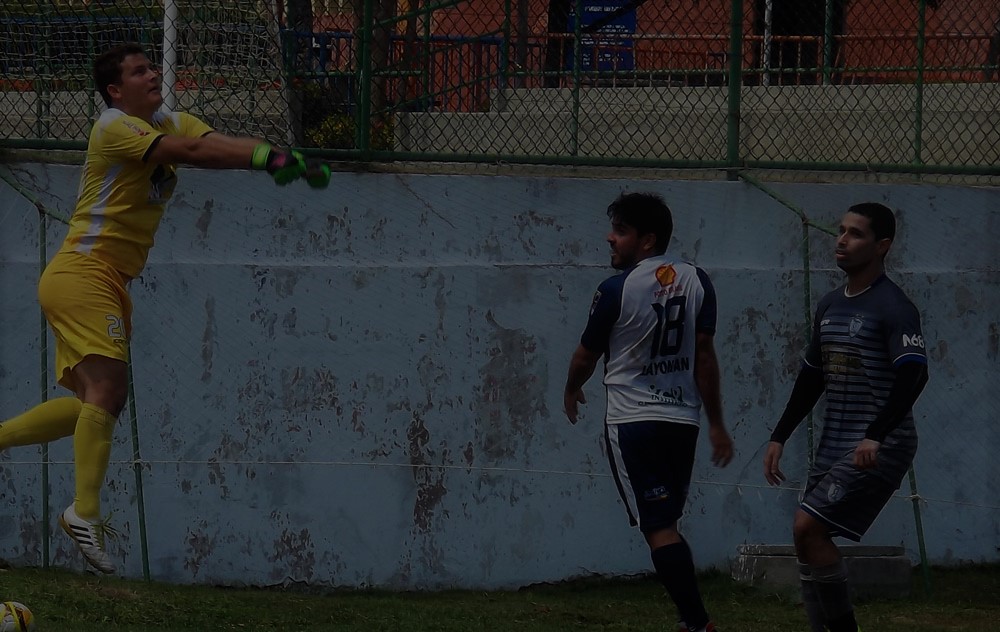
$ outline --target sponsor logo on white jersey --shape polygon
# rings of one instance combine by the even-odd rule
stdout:
[[[639,406],[673,405],[680,406],[689,406],[684,400],[683,387],[679,386],[672,387],[666,390],[658,388],[654,385],[649,385],[649,400],[637,402]]]

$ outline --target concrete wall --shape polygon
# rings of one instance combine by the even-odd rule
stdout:
[[[623,189],[663,193],[676,214],[673,250],[707,268],[721,297],[717,345],[723,369],[724,406],[739,451],[734,464],[720,472],[709,465],[707,441],[702,437],[685,528],[700,566],[725,566],[741,543],[788,544],[791,517],[806,467],[806,430],[802,427],[786,449],[787,489],[767,489],[760,474],[761,450],[790,390],[803,344],[807,290],[812,303],[840,277],[832,267],[832,238],[812,230],[812,284],[804,285],[800,222],[794,214],[746,183],[560,177],[336,173],[328,191],[275,187],[261,174],[185,169],[146,270],[132,285],[137,422],[151,573],[163,581],[230,584],[314,584],[405,588],[506,587],[583,575],[645,572],[650,566],[642,537],[628,526],[602,451],[603,387],[592,378],[582,423],[571,427],[561,412],[561,387],[596,285],[609,274],[604,207]],[[849,204],[875,198],[900,209],[900,237],[891,254],[892,272],[921,309],[931,360],[931,382],[916,411],[923,440],[916,464],[927,550],[933,562],[1000,560],[1000,516],[994,487],[1000,478],[997,380],[1000,337],[996,243],[1000,240],[1000,190],[900,185],[796,184],[773,187],[820,222],[834,223]],[[38,272],[37,215],[30,204],[0,181],[0,419],[19,413],[40,398],[42,353],[35,285]],[[26,446],[0,454],[0,556],[18,565],[41,565],[42,539],[51,536],[53,564],[81,568],[81,562],[57,527],[43,533],[41,448]],[[123,534],[112,548],[128,576],[142,576],[142,553],[129,419],[123,415],[117,431],[103,504]],[[50,209],[70,213],[80,168],[29,163],[11,169]],[[902,545],[914,559],[918,540],[906,484],[865,540],[866,545]],[[50,509],[54,517],[72,498],[71,440],[50,444]],[[47,244],[53,253],[65,230],[52,222]],[[49,397],[66,394],[50,385]]]

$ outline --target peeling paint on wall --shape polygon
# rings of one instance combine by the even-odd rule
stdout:
[[[478,419],[480,435],[480,447],[485,456],[493,463],[522,458],[529,449],[539,421],[549,416],[545,398],[547,384],[539,377],[548,373],[545,359],[538,356],[538,342],[533,335],[523,330],[504,328],[489,311],[484,317],[492,330],[486,345],[489,360],[480,370]]]
[[[617,500],[601,443],[604,391],[598,374],[585,386],[588,398],[580,424],[572,427],[563,417],[561,393],[570,355],[578,342],[594,290],[608,274],[606,205],[624,189],[660,192],[674,211],[676,230],[670,249],[707,269],[720,302],[716,345],[722,371],[724,412],[737,445],[737,460],[726,470],[711,468],[703,432],[684,527],[700,564],[725,567],[740,543],[788,543],[797,490],[807,466],[803,433],[787,444],[789,489],[768,490],[759,476],[761,451],[798,371],[814,302],[839,281],[827,234],[809,233],[810,277],[804,274],[801,222],[795,214],[741,182],[337,173],[329,191],[274,186],[259,174],[184,170],[145,272],[130,285],[136,312],[132,348],[151,570],[159,581],[265,585],[294,583],[401,588],[507,587],[590,574],[647,572],[648,551]],[[922,446],[916,462],[931,560],[997,560],[997,528],[982,500],[1000,475],[997,383],[1000,348],[994,244],[1000,240],[1000,191],[956,187],[775,184],[822,225],[831,225],[848,204],[872,195],[906,211],[889,269],[922,311],[932,379],[916,410]],[[40,341],[37,312],[37,213],[0,184],[0,282],[11,305],[0,314],[0,417],[19,413],[38,400]],[[58,532],[42,534],[39,449],[17,448],[0,454],[0,557],[21,565],[39,565],[44,536],[53,539],[52,563],[77,568],[81,560]],[[142,574],[129,423],[117,428],[103,504],[114,513],[125,535],[115,551],[127,576]],[[44,187],[53,207],[71,208],[78,168],[22,164],[17,173],[27,185]],[[901,497],[882,514],[865,543],[915,544],[912,505]],[[51,444],[50,504],[60,507],[73,492],[71,441]],[[64,229],[53,227],[48,250],[54,253]],[[966,525],[960,540],[949,537],[958,522]],[[50,383],[49,396],[66,394]]]

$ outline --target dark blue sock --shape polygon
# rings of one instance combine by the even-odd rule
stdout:
[[[657,575],[678,608],[681,618],[689,628],[696,630],[706,625],[709,621],[697,584],[692,554],[686,541],[657,548],[650,553]]]
[[[826,632],[825,619],[825,615],[816,590],[814,581],[811,572],[811,566],[800,563],[798,565],[799,570],[802,595],[804,607],[810,626],[810,632]]]
[[[831,632],[857,632],[857,625],[850,599],[846,564],[842,558],[837,563],[827,566],[811,566],[811,572],[816,592],[826,617],[826,623]]]

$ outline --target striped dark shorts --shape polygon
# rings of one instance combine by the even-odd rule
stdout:
[[[916,448],[915,444],[902,449],[892,450],[880,450],[878,457],[879,467],[875,469],[861,470],[853,466],[853,450],[849,451],[829,468],[810,472],[801,504],[803,510],[827,525],[832,536],[840,536],[858,542],[899,487],[912,462]]]

